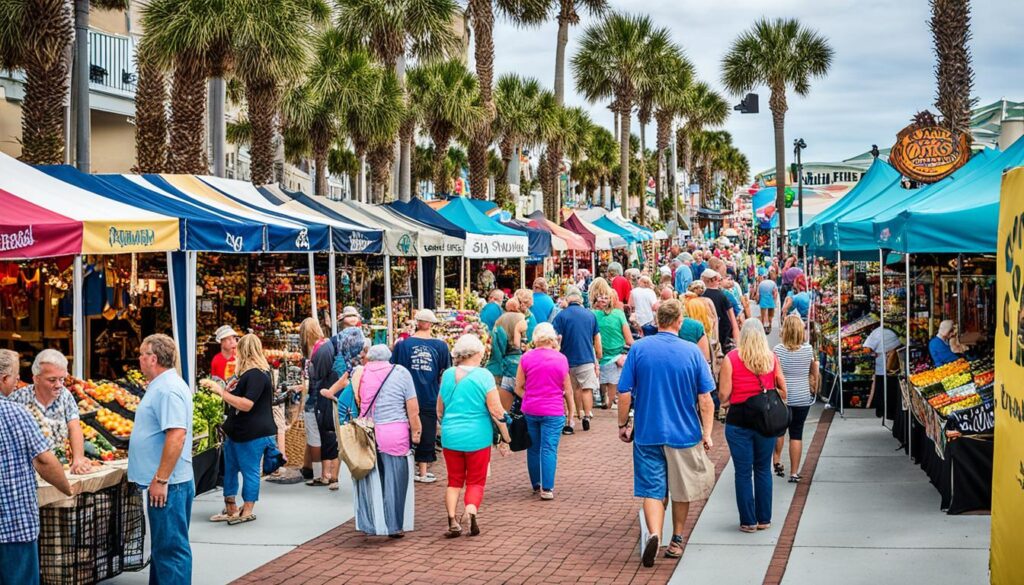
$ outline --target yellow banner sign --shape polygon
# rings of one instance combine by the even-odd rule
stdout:
[[[896,144],[890,150],[889,163],[903,175],[918,182],[931,183],[941,180],[964,165],[970,159],[970,135],[964,132],[955,138],[949,129],[939,126],[922,126],[918,124],[913,124],[903,129],[898,135]]]
[[[179,227],[177,219],[159,219],[147,222],[110,222],[88,221],[84,223],[82,249],[85,254],[108,254],[169,251],[179,250]]]
[[[1024,582],[1020,560],[1024,522],[1024,166],[1007,172],[1003,177],[999,219],[997,273],[997,328],[995,351],[995,444],[994,449],[991,538],[991,582],[995,585],[1018,584]]]

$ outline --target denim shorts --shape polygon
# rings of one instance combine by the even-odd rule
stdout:
[[[645,446],[633,443],[634,481],[634,496],[641,498],[664,499],[668,494],[668,467],[666,457],[662,445]]]

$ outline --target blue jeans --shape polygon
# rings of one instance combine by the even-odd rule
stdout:
[[[277,441],[275,437],[264,437],[249,441],[237,442],[227,437],[223,445],[224,457],[224,466],[223,493],[225,498],[237,496],[239,489],[238,474],[242,474],[242,498],[244,502],[257,502],[259,496],[261,472],[261,463],[264,451],[269,442]]]
[[[149,527],[151,531],[151,565],[149,571],[149,585],[186,585],[192,583],[192,554],[189,543],[189,527],[192,505],[195,494],[194,482],[189,481],[169,485],[166,506],[159,508],[148,506]]]
[[[772,458],[775,442],[775,438],[765,437],[753,430],[733,425],[726,424],[725,433],[735,470],[735,487],[737,504],[741,525],[770,524],[772,515]]]
[[[40,581],[40,572],[38,548],[38,539],[30,542],[6,543],[0,543],[0,585],[38,585]]]
[[[562,430],[566,421],[564,416],[537,416],[525,415],[528,431],[531,441],[531,445],[527,450],[527,464],[531,485],[535,488],[539,487],[546,491],[553,490],[557,463],[557,452]]]

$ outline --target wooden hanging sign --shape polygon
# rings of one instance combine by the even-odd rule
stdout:
[[[960,133],[956,136],[947,128],[938,124],[930,113],[923,112],[915,116],[915,121],[898,133],[896,142],[889,154],[889,163],[903,175],[915,181],[925,183],[934,183],[946,177],[964,165],[969,160],[971,153],[971,141],[969,133]]]

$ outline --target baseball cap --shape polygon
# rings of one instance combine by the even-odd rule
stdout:
[[[215,338],[216,342],[220,342],[226,338],[231,337],[241,337],[231,326],[227,325],[223,325],[216,330],[215,334]]]
[[[716,271],[712,269],[707,269],[702,272],[701,277],[702,280],[712,280],[716,278],[721,278],[721,274]]]
[[[414,320],[420,322],[438,323],[439,321],[433,312],[429,309],[419,309],[414,315]]]

